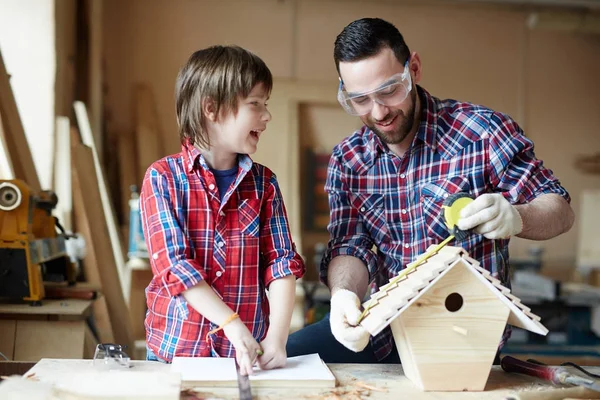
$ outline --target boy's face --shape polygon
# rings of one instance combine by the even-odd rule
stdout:
[[[215,150],[233,154],[252,154],[256,152],[260,136],[265,129],[267,124],[271,119],[271,115],[267,108],[267,101],[269,97],[262,84],[257,84],[251,91],[246,98],[238,98],[238,109],[237,114],[231,112],[227,112],[218,120],[219,132],[210,138],[211,143],[211,147]]]

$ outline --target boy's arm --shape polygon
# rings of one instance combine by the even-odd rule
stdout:
[[[236,351],[236,359],[240,368],[240,374],[245,375],[252,374],[254,363],[257,357],[262,351],[258,343],[238,316],[232,319],[234,313],[221,299],[205,281],[202,281],[193,287],[186,290],[182,295],[188,303],[191,306],[202,315],[219,326],[225,325],[223,329],[226,336],[230,340]]]
[[[156,283],[161,284],[166,288],[171,296],[177,296],[205,279],[206,273],[201,265],[194,259],[191,253],[191,245],[177,218],[177,213],[182,211],[177,197],[171,190],[174,186],[174,177],[167,171],[160,171],[156,168],[152,167],[148,170],[144,179],[140,193],[140,211],[143,231],[150,258],[150,262]]]
[[[292,274],[285,277],[273,281],[269,287],[270,311],[270,325],[268,335],[279,341],[285,345],[288,337],[295,297],[295,278]]]
[[[275,280],[283,278],[290,275],[300,278],[304,275],[305,271],[304,261],[297,252],[291,236],[286,210],[276,177],[272,175],[265,191],[262,206],[260,219],[261,223],[260,234],[260,242],[262,258],[261,261],[261,270],[264,284],[268,289]]]

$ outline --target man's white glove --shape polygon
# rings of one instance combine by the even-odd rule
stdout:
[[[332,333],[337,340],[347,348],[355,352],[363,351],[369,342],[370,334],[362,326],[358,324],[361,315],[360,304],[360,300],[356,294],[346,289],[339,289],[333,295],[331,299],[330,322]]]
[[[461,210],[461,217],[457,223],[458,228],[462,230],[467,230],[471,229],[489,239],[498,239],[507,238],[519,234],[523,229],[523,221],[517,209],[512,205],[501,194],[495,193],[493,194],[484,194],[480,196]]]

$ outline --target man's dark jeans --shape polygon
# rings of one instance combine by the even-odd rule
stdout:
[[[336,340],[331,331],[329,317],[329,312],[322,320],[312,324],[290,335],[286,346],[287,356],[290,357],[314,353],[318,353],[325,363],[381,363],[396,364],[401,362],[395,345],[392,351],[384,360],[378,361],[374,354],[370,343],[362,352],[356,353],[348,349]],[[493,365],[500,365],[500,356],[497,354],[494,360]]]
[[[370,344],[362,352],[356,353],[348,349],[336,340],[331,331],[329,316],[329,312],[323,319],[304,328],[290,335],[288,339],[286,348],[288,357],[303,355],[307,354],[318,353],[325,363],[400,363],[398,351],[394,348],[391,354],[382,361],[377,360]]]

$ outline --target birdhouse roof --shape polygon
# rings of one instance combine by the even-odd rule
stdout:
[[[374,336],[386,327],[406,310],[454,267],[460,263],[466,266],[466,269],[475,275],[483,285],[487,286],[510,310],[508,320],[509,324],[543,335],[547,335],[548,331],[540,322],[540,317],[531,313],[531,309],[522,304],[519,298],[513,295],[510,290],[504,286],[486,270],[480,266],[479,262],[470,257],[466,251],[460,247],[446,246],[400,279],[393,279],[372,295],[371,299],[364,304],[365,314],[361,322],[362,326]],[[407,268],[411,267],[410,263]]]

